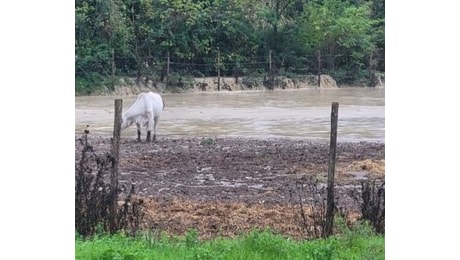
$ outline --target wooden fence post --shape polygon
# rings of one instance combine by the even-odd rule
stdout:
[[[111,84],[112,90],[115,90],[115,76],[116,72],[115,55],[115,51],[113,47],[111,50],[112,61],[111,62],[112,71],[111,78]]]
[[[272,50],[269,50],[269,89],[272,90],[274,89],[274,77],[272,61]]]
[[[321,82],[321,52],[319,49],[317,53],[318,69],[318,78],[317,87],[320,88]]]
[[[220,63],[221,65],[220,60],[220,51],[218,48],[217,64],[218,81],[218,91],[220,91]]]
[[[166,75],[166,88],[167,88],[169,83],[170,67],[170,53],[168,50],[167,55],[167,60]]]
[[[110,228],[112,233],[115,232],[118,225],[117,213],[118,185],[118,176],[119,154],[119,148],[121,128],[122,103],[123,99],[115,99],[115,106],[114,123],[113,142],[112,146],[113,164],[111,176],[112,201],[112,203],[110,210],[111,226]]]
[[[337,102],[333,102],[331,112],[331,131],[330,136],[329,159],[328,171],[327,194],[327,199],[326,220],[323,235],[325,237],[332,235],[334,216],[335,205],[334,198],[334,185],[335,171],[336,155],[337,137],[338,115],[338,109],[339,105]]]

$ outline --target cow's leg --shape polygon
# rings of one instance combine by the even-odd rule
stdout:
[[[151,132],[153,124],[153,115],[151,114],[148,115],[147,130],[147,136],[146,140],[147,142],[151,142]]]
[[[151,141],[151,132],[149,129],[147,132],[147,136],[146,141],[149,142]]]
[[[137,137],[138,135],[137,140],[139,143],[141,140],[141,126],[139,122],[136,122],[137,132]]]
[[[146,124],[147,132],[146,141],[149,142],[151,141],[151,133],[149,121],[147,121]]]
[[[159,116],[155,116],[157,117],[154,117],[154,122],[153,131],[154,129],[153,141],[156,141],[157,131],[158,122],[159,120]]]

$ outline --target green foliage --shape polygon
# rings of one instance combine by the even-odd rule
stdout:
[[[91,94],[94,90],[94,86],[98,85],[103,81],[101,75],[93,72],[91,75],[87,75],[86,77],[76,77],[75,82],[76,85],[75,88],[76,95],[86,95]]]
[[[221,76],[232,76],[237,73],[241,76],[249,76],[258,71],[267,75],[268,52],[272,50],[272,62],[275,73],[302,68],[311,74],[317,71],[317,50],[321,51],[323,72],[345,74],[351,79],[343,78],[350,81],[369,77],[368,73],[360,73],[368,69],[384,71],[384,48],[385,44],[384,17],[384,0],[354,1],[331,0],[317,1],[273,0],[269,1],[235,0],[196,1],[182,0],[167,1],[163,0],[118,0],[96,1],[80,0],[75,3],[75,75],[78,80],[75,87],[77,92],[93,91],[100,82],[94,80],[96,74],[105,77],[110,77],[114,71],[117,76],[135,75],[142,77],[152,74],[164,76],[167,53],[173,63],[171,68],[172,72],[185,73],[193,71],[193,75],[208,76],[216,76],[217,70],[215,65],[218,53],[221,58]],[[179,68],[179,64],[191,64],[186,70]]]
[[[229,238],[218,238],[208,241],[200,241],[198,232],[193,229],[189,231],[182,237],[176,237],[163,234],[159,237],[155,238],[143,236],[131,237],[122,234],[106,235],[87,240],[77,236],[75,240],[75,259],[269,259],[374,259],[384,259],[384,237],[375,235],[368,224],[363,223],[352,229],[344,230],[342,234],[330,238],[307,241],[298,241],[278,235],[268,230],[262,231],[253,231],[233,239]]]
[[[192,247],[197,246],[199,242],[198,237],[198,231],[195,229],[190,229],[185,235],[185,245],[188,247]]]
[[[329,74],[336,74],[338,82],[349,82],[368,76],[360,71],[366,71],[371,64],[369,64],[370,55],[372,55],[377,48],[377,40],[384,41],[381,34],[384,31],[376,29],[380,34],[374,34],[378,21],[371,18],[371,5],[367,1],[357,6],[346,1],[328,0],[319,2],[310,2],[304,6],[305,12],[300,20],[301,26],[300,35],[305,41],[305,48],[310,50],[310,53],[317,55],[319,50],[322,56],[328,56],[324,60],[323,66],[327,69]]]

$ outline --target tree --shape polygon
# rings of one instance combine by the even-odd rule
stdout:
[[[137,73],[138,78],[153,76],[160,71],[164,72],[167,54],[172,59],[171,70],[181,74],[206,75],[215,75],[215,65],[218,54],[224,66],[219,69],[224,76],[236,73],[242,75],[253,72],[266,73],[266,64],[269,51],[272,55],[272,64],[277,71],[301,68],[307,68],[312,72],[318,64],[316,54],[320,52],[322,65],[326,72],[333,75],[339,82],[349,81],[369,77],[374,70],[384,71],[384,53],[385,49],[384,32],[384,0],[183,0],[77,0],[75,4],[75,70],[77,88],[88,89],[107,83],[107,79],[114,79],[113,75],[130,75]]]
[[[113,75],[116,68],[126,64],[126,57],[131,56],[131,45],[133,36],[130,31],[124,15],[120,10],[120,6],[124,7],[120,0],[96,0],[94,1],[77,1],[75,10],[76,26],[75,30],[76,36],[75,48],[76,56],[76,75],[86,77],[94,85],[102,82],[94,82],[94,73],[100,74],[106,76]]]
[[[305,40],[305,48],[309,50],[312,54],[319,51],[324,59],[324,65],[334,73],[339,80],[353,79],[359,77],[360,70],[365,69],[370,56],[376,47],[372,37],[372,29],[375,22],[370,16],[370,3],[363,3],[358,6],[353,5],[347,2],[336,0],[325,0],[320,2],[310,2],[304,6],[305,13],[300,22],[302,27],[300,36]]]

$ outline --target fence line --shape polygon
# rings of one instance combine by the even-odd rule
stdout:
[[[219,76],[219,72],[223,76],[234,76],[235,73],[240,74],[246,74],[256,70],[271,76],[278,74],[283,70],[286,71],[307,72],[316,74],[318,71],[317,57],[313,55],[306,55],[305,58],[307,61],[302,65],[291,65],[284,61],[277,61],[270,50],[268,56],[258,56],[254,57],[257,61],[235,61],[232,59],[222,57],[219,51],[215,57],[204,57],[198,58],[204,61],[202,62],[196,62],[196,58],[193,58],[188,61],[184,61],[184,59],[175,60],[171,59],[169,55],[161,60],[164,61],[150,61],[154,58],[152,57],[145,60],[143,69],[145,72],[158,73],[164,73],[165,67],[167,67],[170,73],[178,72],[183,73],[191,72],[199,70],[202,72],[209,73],[213,76]],[[330,55],[323,55],[323,57],[333,57]],[[265,59],[265,61],[260,61],[260,59]],[[336,54],[334,57],[338,57]]]
[[[332,74],[338,71],[331,59],[347,57],[341,54],[336,55],[324,54],[318,52],[313,55],[305,55],[303,61],[293,64],[286,60],[282,57],[273,55],[271,50],[267,56],[255,56],[247,59],[254,59],[254,61],[248,61],[240,62],[228,57],[222,57],[218,51],[216,57],[205,57],[186,59],[172,59],[168,53],[166,57],[161,58],[147,57],[143,62],[143,66],[137,66],[133,59],[117,59],[118,68],[112,69],[102,69],[103,74],[112,73],[106,76],[130,76],[139,78],[151,79],[155,79],[164,83],[168,86],[170,82],[171,76],[180,77],[234,77],[238,80],[239,77],[258,76],[268,77],[267,83],[271,89],[277,77],[302,78],[313,75],[317,75],[317,86],[320,87],[321,77],[322,74]],[[376,71],[370,62],[367,68],[350,71],[342,71],[340,75],[344,78],[356,78],[358,72],[359,74],[362,69],[371,81],[375,76]],[[79,65],[76,73],[82,75],[89,75]],[[204,62],[197,62],[198,58]]]

